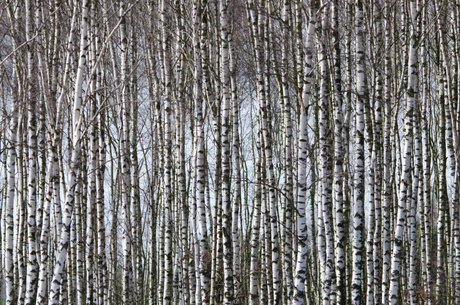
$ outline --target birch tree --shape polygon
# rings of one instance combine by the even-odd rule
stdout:
[[[307,238],[308,230],[306,221],[306,207],[307,187],[306,170],[307,154],[308,132],[307,125],[308,123],[307,110],[309,106],[311,95],[312,74],[313,45],[314,43],[315,13],[312,9],[310,19],[308,24],[306,53],[307,71],[305,71],[304,80],[302,90],[302,99],[298,142],[298,156],[297,173],[298,177],[297,188],[297,215],[298,237],[297,262],[295,272],[295,276],[294,285],[295,289],[293,299],[293,304],[303,304],[305,296],[305,282],[307,270]]]
[[[228,0],[221,0],[220,5],[221,38],[222,42],[221,49],[222,62],[221,67],[222,89],[223,106],[222,111],[222,156],[223,154],[222,167],[223,176],[222,185],[222,192],[223,220],[222,224],[223,238],[224,266],[224,304],[232,304],[234,296],[233,285],[233,265],[232,238],[231,234],[232,228],[232,211],[230,191],[231,187],[231,181],[230,172],[231,168],[230,139],[231,124],[230,117],[231,98],[229,53],[229,37],[228,10]]]
[[[363,109],[365,89],[365,77],[364,46],[363,42],[364,38],[363,27],[363,4],[361,0],[356,0],[355,5],[356,46],[356,61],[357,65],[356,76],[356,81],[357,99],[355,113],[355,156],[354,193],[353,220],[353,254],[352,289],[352,300],[353,304],[357,305],[362,303],[362,290],[363,242],[363,234],[364,224],[363,220],[364,198],[364,116]]]
[[[382,301],[387,305],[389,301],[388,294],[390,283],[389,284],[390,277],[389,273],[391,266],[391,241],[390,230],[391,204],[392,184],[390,180],[391,170],[391,145],[390,140],[392,116],[391,105],[391,59],[389,50],[386,55],[384,61],[384,75],[385,79],[384,84],[384,114],[385,114],[383,142],[383,162],[384,166],[383,173],[383,209],[382,220],[383,224],[382,229],[382,243],[383,247],[382,252],[383,256],[382,261]],[[390,48],[390,9],[388,4],[385,4],[385,37],[384,42],[386,51]]]
[[[10,133],[8,147],[7,169],[6,202],[3,214],[5,223],[5,242],[4,247],[5,259],[4,263],[5,273],[6,295],[6,304],[10,305],[14,303],[15,296],[14,265],[15,260],[14,255],[14,212],[15,190],[15,178],[16,172],[18,131],[19,127],[18,123],[19,107],[19,98],[21,95],[21,88],[19,74],[19,63],[16,55],[13,55],[14,66],[13,79],[13,85],[17,91],[12,91],[17,93],[12,95],[12,106],[11,119],[9,133]],[[13,47],[17,49],[17,24],[13,8],[8,5],[8,13],[11,25],[11,32]]]
[[[85,1],[82,5],[82,13],[80,47],[74,96],[74,100],[72,122],[73,136],[72,141],[71,170],[69,174],[69,180],[65,205],[62,230],[60,233],[58,253],[53,273],[50,289],[49,305],[58,303],[61,290],[63,275],[69,241],[70,230],[72,211],[74,205],[75,195],[75,188],[77,181],[76,177],[79,170],[80,141],[81,129],[80,131],[81,122],[82,92],[83,70],[86,60],[86,53],[88,45],[87,40],[88,25],[89,1]]]
[[[302,304],[459,303],[460,245],[458,151],[459,143],[459,1],[326,1],[221,0],[163,1],[37,1],[4,1],[0,5],[0,165],[1,262],[6,304],[173,304]]]
[[[410,174],[413,136],[412,132],[413,128],[413,121],[414,105],[417,89],[418,74],[416,54],[416,46],[417,40],[416,23],[417,14],[415,1],[411,1],[410,6],[410,16],[412,21],[411,32],[411,40],[409,50],[407,102],[406,100],[405,130],[404,159],[402,167],[402,173],[399,194],[399,200],[395,225],[394,244],[391,259],[391,278],[389,296],[389,300],[391,304],[397,304],[399,295],[398,292],[398,283],[401,270],[400,266],[401,262],[403,241],[403,235],[406,218],[406,206],[408,198],[408,193]]]
[[[35,87],[33,72],[35,64],[34,55],[34,43],[31,39],[33,35],[34,27],[33,13],[34,7],[32,2],[26,0],[25,5],[26,37],[27,42],[27,76],[26,85],[27,109],[28,121],[27,119],[28,133],[27,142],[29,146],[28,153],[28,167],[27,182],[28,186],[27,211],[27,246],[28,250],[27,265],[27,282],[25,304],[31,304],[35,303],[35,292],[37,281],[37,270],[36,239],[36,201],[37,181],[36,183],[37,167],[36,161],[37,153],[37,137],[36,132],[37,127],[36,108],[38,96],[34,95]]]

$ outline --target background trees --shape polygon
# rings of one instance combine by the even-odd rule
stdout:
[[[29,1],[9,0],[0,3],[0,104],[0,194],[2,295],[0,301],[9,304],[221,304],[304,304],[403,304],[460,303],[460,222],[459,209],[460,68],[459,1],[302,0],[143,0]]]

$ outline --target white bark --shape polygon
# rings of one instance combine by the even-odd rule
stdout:
[[[205,168],[204,133],[202,82],[202,64],[201,60],[202,52],[200,40],[205,39],[202,36],[205,25],[202,19],[203,9],[202,4],[200,0],[195,0],[193,9],[194,27],[194,57],[195,61],[194,74],[195,81],[194,86],[194,95],[196,124],[195,145],[195,161],[194,168],[195,172],[194,185],[196,185],[195,192],[191,195],[196,197],[197,212],[198,218],[198,232],[193,233],[195,237],[199,242],[199,251],[195,248],[195,255],[199,255],[199,271],[199,275],[196,279],[200,281],[197,285],[200,290],[200,300],[202,304],[209,304],[209,298],[208,294],[209,290],[209,272],[206,267],[207,261],[210,255],[210,251],[207,239],[206,208],[205,205]],[[199,303],[197,293],[197,304]]]
[[[17,273],[18,271],[17,287],[18,303],[22,304],[24,303],[26,283],[25,255],[25,220],[26,216],[24,182],[25,178],[24,153],[24,121],[24,111],[20,109],[18,128],[18,159],[17,157],[18,165],[18,182],[17,186],[18,194],[18,204],[19,204],[16,223],[17,224],[16,231],[17,231],[15,243],[15,254],[17,262]]]
[[[299,151],[297,193],[297,213],[298,239],[297,259],[294,283],[295,290],[293,298],[293,304],[298,305],[302,305],[305,297],[305,282],[306,274],[307,252],[307,227],[305,213],[306,189],[307,143],[308,132],[307,127],[307,113],[303,110],[300,119],[300,134],[298,147]]]
[[[230,76],[229,53],[229,35],[232,35],[229,31],[228,17],[228,0],[220,0],[220,7],[221,37],[222,40],[221,47],[221,73],[223,106],[222,111],[222,136],[221,140],[222,146],[222,171],[223,175],[222,184],[222,199],[223,219],[222,223],[224,266],[224,304],[232,304],[234,295],[233,278],[233,265],[232,238],[231,234],[232,228],[231,184],[231,178],[230,174],[231,170],[230,134],[231,130],[230,113]]]
[[[362,291],[363,240],[364,220],[364,125],[363,101],[365,92],[365,66],[363,16],[363,4],[361,0],[356,0],[355,22],[356,30],[356,60],[357,64],[356,77],[356,83],[357,99],[355,111],[355,162],[354,185],[353,229],[353,238],[352,287],[352,304],[357,305],[361,304]]]
[[[4,257],[5,283],[6,305],[13,305],[16,297],[15,290],[14,272],[15,272],[14,264],[16,260],[14,256],[14,224],[15,184],[17,154],[16,150],[18,145],[18,132],[19,126],[18,124],[19,106],[20,86],[19,81],[18,60],[16,56],[13,56],[14,67],[13,74],[13,84],[19,92],[12,92],[12,103],[11,120],[9,124],[9,138],[7,142],[7,155],[6,199],[4,211],[5,235],[4,251],[1,255]],[[11,6],[8,6],[8,13],[11,25],[11,33],[13,45],[16,50],[17,47],[16,37],[17,33],[17,26],[16,17]],[[19,140],[21,136],[19,133]]]
[[[297,225],[298,239],[296,267],[295,271],[293,304],[298,305],[302,305],[305,297],[305,282],[307,270],[307,255],[308,251],[307,242],[308,230],[306,222],[306,182],[308,130],[307,128],[308,124],[307,109],[310,103],[312,78],[311,72],[313,65],[312,59],[314,43],[315,18],[312,11],[312,15],[308,25],[306,39],[307,43],[306,50],[306,59],[308,71],[304,71],[306,76],[303,84],[301,112],[300,119],[298,141],[298,151],[297,178]]]
[[[98,247],[97,250],[97,263],[99,276],[98,277],[98,305],[107,304],[108,300],[107,282],[108,276],[107,270],[106,247],[106,229],[105,218],[104,195],[104,179],[106,164],[105,133],[105,111],[99,114],[98,124],[99,132],[100,132],[97,145],[99,146],[98,169],[96,179],[96,186],[97,232]],[[102,96],[99,100],[99,108],[103,105]],[[99,69],[104,69],[104,66]],[[103,76],[99,77],[103,79]]]
[[[321,193],[320,191],[321,210],[318,205],[318,213],[321,213],[323,224],[321,234],[323,248],[319,247],[320,255],[320,260],[323,267],[321,276],[322,294],[322,304],[327,305],[331,303],[335,303],[335,296],[336,292],[334,288],[333,275],[335,275],[335,263],[333,239],[332,206],[331,194],[332,188],[332,181],[330,177],[332,173],[331,147],[331,141],[328,136],[331,130],[329,111],[329,102],[327,98],[328,93],[328,77],[326,41],[326,34],[329,29],[328,10],[328,6],[326,6],[322,16],[321,25],[321,35],[318,40],[319,46],[319,70],[320,75],[319,102],[319,153]]]
[[[410,12],[412,20],[411,35],[411,41],[409,51],[408,78],[408,85],[406,108],[406,116],[404,120],[405,128],[405,140],[402,169],[397,214],[395,224],[394,244],[391,261],[391,271],[390,273],[391,279],[389,295],[389,302],[393,305],[398,302],[399,293],[398,289],[401,266],[400,267],[403,248],[403,236],[406,219],[406,208],[410,177],[412,148],[413,136],[412,132],[413,128],[413,118],[414,106],[417,90],[418,72],[416,52],[416,12],[415,1],[411,1],[410,6]]]
[[[195,277],[195,282],[190,281],[190,285],[191,295],[194,295],[196,297],[190,302],[193,304],[201,304],[201,291],[200,258],[200,251],[198,234],[197,229],[197,203],[196,197],[197,175],[197,171],[196,166],[193,166],[191,180],[192,178],[191,193],[191,225],[190,223],[191,231],[191,243],[193,246],[193,258]],[[196,160],[197,156],[195,142],[193,146],[192,154],[194,161],[194,165],[198,164]]]
[[[371,114],[373,113],[374,121],[373,152],[375,157],[372,160],[373,164],[374,182],[375,230],[373,238],[373,249],[374,279],[373,277],[374,302],[378,304],[382,303],[381,281],[382,259],[382,248],[381,244],[382,240],[382,212],[383,162],[383,147],[382,124],[383,90],[383,86],[382,71],[377,68],[374,73],[375,95],[375,101],[374,105],[371,109]],[[375,21],[374,40],[374,47],[376,54],[376,60],[384,61],[382,38],[383,32],[382,18],[384,13],[381,2],[373,2],[373,17]]]
[[[37,304],[45,304],[47,296],[47,285],[48,261],[49,257],[48,252],[48,243],[50,228],[50,219],[51,209],[53,205],[53,201],[60,206],[59,198],[57,197],[59,190],[59,163],[58,148],[59,136],[58,132],[61,130],[62,122],[61,116],[62,112],[62,107],[66,90],[62,90],[57,101],[56,113],[53,119],[55,123],[51,132],[52,139],[48,154],[48,176],[46,180],[47,182],[45,193],[45,204],[43,208],[44,216],[43,214],[42,229],[40,239],[40,249],[41,257],[40,261],[39,280],[37,292]],[[74,33],[77,15],[77,7],[75,6],[73,11],[69,36],[67,40],[67,47],[66,58],[62,82],[65,84],[68,76],[70,63],[70,54],[73,47]]]
[[[27,72],[26,89],[28,122],[27,120],[28,132],[27,142],[29,147],[28,152],[28,170],[27,181],[28,187],[27,210],[27,266],[26,295],[25,304],[35,304],[35,297],[37,281],[38,265],[36,251],[36,220],[37,168],[36,160],[37,156],[37,127],[36,110],[37,98],[34,94],[35,84],[33,72],[34,66],[34,43],[31,39],[33,35],[33,14],[34,7],[30,0],[26,0],[25,4],[26,34],[26,40],[28,41],[27,50]]]
[[[163,305],[171,304],[172,298],[172,280],[173,272],[172,268],[173,264],[172,257],[172,208],[173,202],[171,169],[172,169],[171,151],[172,147],[172,125],[171,86],[171,80],[169,42],[169,34],[167,18],[168,18],[168,4],[163,0],[161,4],[162,41],[163,63],[163,78],[164,86],[163,90],[164,111],[165,115],[164,126],[165,126],[164,133],[164,202],[164,270]]]
[[[439,165],[438,192],[437,221],[436,225],[437,233],[437,251],[436,286],[437,303],[441,304],[445,304],[443,296],[446,292],[446,279],[448,275],[446,267],[447,267],[447,261],[448,237],[447,223],[446,219],[449,211],[446,184],[446,137],[446,126],[445,103],[446,96],[445,93],[445,80],[442,73],[439,77],[439,84],[440,120],[440,134],[437,141],[437,144],[439,152]]]
[[[131,250],[132,237],[131,230],[132,226],[131,221],[130,205],[131,183],[130,174],[131,176],[130,151],[129,147],[130,127],[129,84],[128,49],[128,42],[125,13],[126,11],[124,4],[120,2],[119,16],[121,19],[120,27],[121,63],[121,73],[120,77],[121,87],[120,119],[119,142],[119,146],[121,173],[121,181],[122,235],[123,266],[122,279],[122,299],[124,304],[131,305],[134,297],[133,289],[132,248]]]
[[[410,199],[410,212],[408,220],[410,239],[409,268],[409,276],[408,287],[410,304],[413,305],[417,304],[416,285],[416,280],[417,275],[416,271],[417,255],[416,243],[417,245],[416,234],[416,213],[418,202],[419,190],[418,192],[420,170],[422,165],[421,158],[422,158],[421,151],[421,143],[420,138],[418,118],[414,118],[413,132],[414,136],[414,171],[412,179],[412,195]]]
[[[232,137],[233,141],[232,145],[233,147],[232,154],[233,158],[232,160],[234,183],[234,197],[232,221],[232,236],[233,258],[233,271],[234,277],[240,276],[240,259],[239,231],[239,220],[241,200],[241,181],[240,158],[239,118],[239,101],[237,95],[237,89],[235,75],[236,66],[232,35],[230,35],[229,42],[230,56],[229,54],[230,68],[230,81],[231,91],[232,113]],[[239,288],[238,281],[234,281],[235,291]]]
[[[284,212],[283,223],[283,234],[282,238],[283,250],[282,254],[283,262],[283,304],[285,304],[285,300],[291,298],[293,293],[292,272],[292,225],[294,198],[293,193],[293,158],[292,145],[293,137],[292,133],[291,100],[289,95],[288,76],[289,65],[288,60],[288,54],[289,50],[288,42],[290,21],[291,17],[290,6],[290,1],[285,0],[283,4],[281,17],[284,24],[282,30],[285,40],[281,44],[281,99],[284,130],[283,136],[284,136],[283,172],[284,176],[284,185],[283,190],[284,194],[283,203]]]
[[[335,271],[337,291],[337,304],[345,304],[346,300],[346,285],[345,262],[345,225],[343,199],[343,162],[344,158],[343,149],[343,132],[342,128],[343,122],[343,104],[342,87],[341,64],[341,53],[339,25],[339,2],[336,0],[332,4],[332,9],[333,53],[332,62],[333,60],[333,71],[332,75],[333,83],[333,106],[334,128],[334,164],[333,173],[334,177],[333,184],[333,196],[335,220],[334,237],[335,259]]]
[[[82,182],[78,182],[76,186],[75,195],[75,211],[74,215],[75,219],[76,242],[76,273],[75,275],[76,297],[75,301],[77,305],[83,305],[85,301],[85,291],[84,280],[85,276],[84,259],[84,250],[85,246],[83,236],[83,229],[82,204]],[[81,176],[78,178],[81,179]]]
[[[249,300],[249,304],[252,305],[259,304],[259,297],[263,300],[263,294],[259,289],[259,279],[261,279],[262,275],[260,271],[263,258],[259,260],[259,247],[260,223],[262,211],[261,212],[262,204],[262,187],[260,183],[261,179],[262,164],[261,155],[261,144],[259,139],[259,135],[257,135],[256,148],[257,156],[255,162],[255,179],[256,183],[254,187],[254,197],[253,201],[254,205],[254,210],[251,222],[252,233],[250,243],[251,250],[250,255],[250,270],[249,291],[250,295]],[[255,14],[247,12],[249,25],[255,22],[257,22],[251,18],[255,18]],[[263,286],[261,282],[260,286],[262,291]],[[254,31],[254,26],[250,28]],[[250,12],[253,12],[252,7]],[[249,7],[246,9],[249,11]],[[263,242],[261,246],[263,248]]]
[[[391,248],[390,223],[391,225],[390,215],[392,186],[390,178],[391,172],[391,146],[390,139],[392,118],[391,103],[391,61],[390,52],[386,52],[384,60],[384,75],[385,79],[384,84],[384,119],[383,152],[383,202],[382,207],[383,211],[382,218],[382,286],[382,303],[386,305],[389,301],[388,293],[389,287],[391,260]],[[385,37],[384,41],[386,50],[390,48],[390,10],[389,5],[386,1],[385,6]]]
[[[71,170],[69,173],[69,182],[67,186],[67,196],[65,206],[63,224],[59,239],[59,246],[50,289],[49,305],[53,305],[58,304],[61,288],[65,263],[69,242],[71,219],[72,211],[74,204],[74,193],[75,191],[77,171],[79,167],[80,143],[80,136],[82,96],[83,71],[86,60],[88,23],[87,21],[90,1],[85,0],[82,5],[82,12],[81,33],[79,59],[75,84],[74,101],[72,116],[72,124],[73,136],[72,140],[73,148],[71,154]]]
[[[254,34],[254,47],[256,59],[257,88],[258,92],[258,101],[261,113],[261,127],[264,144],[264,151],[266,162],[268,180],[269,196],[268,201],[270,214],[271,252],[271,260],[273,279],[274,300],[275,304],[281,300],[281,282],[279,266],[278,223],[276,198],[274,168],[272,158],[272,139],[269,128],[268,111],[267,104],[268,100],[266,90],[265,77],[267,73],[264,61],[263,45],[262,36],[268,41],[268,33],[264,33],[264,21],[265,17],[263,12],[256,12],[254,3],[250,0],[250,11],[252,23],[252,30]],[[258,14],[257,18],[254,17]]]
[[[258,286],[259,285],[258,280],[261,275],[260,270],[261,265],[261,261],[258,256],[259,252],[259,237],[260,231],[261,209],[261,195],[262,188],[259,183],[261,176],[261,169],[260,143],[257,143],[258,157],[256,161],[256,183],[254,193],[254,210],[253,217],[251,222],[252,228],[252,232],[250,244],[251,248],[250,274],[250,278],[249,287],[250,293],[249,304],[254,305],[259,303],[259,296],[260,294]]]
[[[17,101],[15,97],[13,100],[13,107],[12,116],[10,124],[10,137],[8,143],[7,186],[7,193],[4,213],[5,223],[5,246],[4,253],[5,261],[4,265],[5,271],[6,305],[13,305],[15,297],[14,292],[14,254],[13,250],[14,232],[14,210],[15,188],[15,171],[17,155],[16,152],[17,139],[18,117]],[[14,77],[17,81],[17,76]]]

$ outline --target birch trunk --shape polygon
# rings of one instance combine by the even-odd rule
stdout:
[[[221,39],[222,39],[221,50],[221,72],[223,108],[222,109],[222,162],[222,171],[223,175],[222,182],[222,195],[223,219],[222,223],[224,266],[224,304],[232,304],[234,296],[233,277],[233,266],[232,237],[231,233],[232,229],[231,183],[231,162],[230,139],[231,124],[230,117],[230,103],[231,99],[230,94],[230,75],[229,52],[229,34],[228,23],[228,0],[221,0],[220,5]]]
[[[121,125],[119,130],[120,136],[119,146],[121,173],[121,177],[122,231],[123,270],[122,277],[122,299],[124,304],[131,305],[134,297],[133,288],[132,251],[131,247],[132,241],[132,236],[131,232],[132,228],[130,207],[131,181],[131,171],[129,142],[130,132],[130,123],[129,86],[128,47],[128,41],[126,23],[126,10],[124,4],[120,3],[119,15],[121,19],[120,28],[121,54],[121,73],[120,78],[121,86],[120,121]]]
[[[421,160],[421,145],[419,127],[419,121],[420,117],[417,107],[414,109],[416,113],[414,120],[413,130],[414,138],[414,171],[412,181],[412,195],[410,199],[411,204],[410,207],[410,212],[408,220],[410,239],[409,268],[409,280],[408,287],[410,304],[413,305],[417,304],[416,283],[417,274],[416,273],[417,254],[416,243],[416,213],[418,201],[419,190],[418,192],[420,171],[422,165]]]
[[[202,0],[196,0],[194,3],[193,14],[194,12],[194,50],[195,61],[194,74],[195,78],[194,89],[195,114],[196,118],[195,157],[195,163],[194,168],[196,172],[196,194],[198,221],[199,234],[195,234],[196,238],[199,239],[199,282],[201,301],[202,304],[209,304],[209,280],[210,276],[207,266],[210,255],[210,250],[207,238],[206,209],[205,204],[205,162],[204,139],[203,101],[202,90],[202,46],[204,42],[204,31],[205,23]]]
[[[411,177],[411,160],[413,136],[413,126],[414,104],[416,99],[418,78],[417,55],[416,50],[417,36],[416,21],[417,15],[415,1],[411,1],[410,6],[410,11],[412,23],[411,30],[411,38],[409,50],[408,77],[407,90],[406,113],[404,121],[405,127],[405,140],[401,179],[399,194],[399,199],[395,224],[394,245],[391,260],[391,280],[389,294],[389,302],[393,305],[398,302],[399,294],[399,280],[401,269],[401,263],[403,247],[403,236],[406,219],[406,206],[408,198],[408,190],[410,186],[409,182]]]
[[[58,97],[55,116],[51,117],[55,124],[50,132],[51,140],[48,155],[48,177],[46,178],[47,184],[45,192],[45,204],[43,210],[44,214],[43,217],[41,234],[40,239],[40,249],[41,257],[40,261],[39,282],[37,292],[37,304],[45,304],[47,299],[47,285],[48,261],[49,257],[48,250],[48,244],[50,229],[50,218],[53,205],[53,201],[60,203],[59,196],[59,153],[58,146],[60,142],[59,131],[61,130],[62,122],[61,117],[64,99],[66,91],[62,90]],[[74,33],[77,15],[76,12],[78,7],[74,6],[69,35],[67,41],[67,50],[62,82],[66,84],[70,67],[70,53],[73,47]],[[56,3],[56,7],[59,7],[60,3]],[[54,94],[50,96],[54,99]]]
[[[446,227],[448,215],[446,180],[446,141],[445,143],[446,135],[445,96],[444,82],[442,72],[439,78],[439,82],[440,122],[440,135],[437,142],[439,152],[438,175],[438,192],[437,197],[438,201],[437,224],[437,249],[436,288],[437,304],[446,304],[445,300],[442,296],[447,294],[446,280],[447,276],[447,253],[448,245],[446,244],[448,241],[448,237],[446,238],[448,231]]]
[[[6,305],[14,305],[17,297],[15,289],[15,265],[16,261],[14,247],[14,214],[15,194],[16,182],[15,184],[16,168],[16,164],[20,164],[17,159],[17,153],[16,149],[20,148],[19,144],[22,134],[18,134],[19,130],[19,98],[21,94],[21,86],[19,76],[19,66],[17,56],[13,55],[14,68],[13,73],[13,85],[16,90],[12,92],[12,105],[11,118],[9,132],[9,138],[7,141],[7,155],[6,190],[6,200],[3,214],[5,225],[4,250],[4,265],[5,273]],[[11,25],[11,32],[13,47],[17,48],[17,17],[13,11],[19,11],[8,5],[8,15]]]
[[[357,64],[356,77],[356,81],[357,99],[355,113],[355,163],[354,186],[353,228],[353,256],[352,279],[352,304],[357,305],[362,304],[362,277],[363,255],[364,206],[364,116],[363,109],[365,89],[365,64],[363,22],[363,4],[361,0],[356,0],[355,17],[356,19],[355,24],[357,33],[356,36],[356,60]]]
[[[297,188],[297,230],[298,238],[297,259],[295,272],[293,304],[300,305],[304,304],[305,294],[305,283],[307,272],[307,263],[308,247],[307,243],[308,229],[306,221],[306,200],[307,196],[306,192],[307,188],[306,170],[307,164],[307,154],[308,132],[307,125],[308,123],[307,110],[310,105],[312,78],[311,74],[313,68],[313,64],[312,60],[313,56],[314,40],[315,18],[314,11],[311,9],[311,17],[308,26],[306,39],[307,43],[306,52],[306,59],[308,71],[305,71],[305,78],[303,82],[300,121],[298,140],[298,154],[297,173],[298,177]]]
[[[13,243],[14,239],[14,211],[15,189],[15,178],[16,172],[15,170],[17,158],[16,148],[17,144],[18,114],[18,104],[17,97],[13,95],[13,102],[12,119],[10,123],[10,136],[8,142],[8,154],[6,195],[6,199],[4,212],[5,226],[5,244],[4,248],[5,258],[4,265],[5,271],[6,305],[12,305],[15,303],[14,270],[14,247]],[[18,80],[17,71],[15,67],[16,72],[14,72],[16,85]]]
[[[335,303],[335,296],[336,292],[334,288],[333,275],[335,275],[335,263],[333,239],[333,227],[331,211],[332,211],[332,203],[330,193],[332,189],[332,182],[330,178],[332,163],[330,154],[331,148],[330,149],[331,142],[327,135],[330,133],[329,102],[327,98],[328,92],[328,78],[326,41],[326,34],[329,30],[328,9],[327,5],[322,17],[321,26],[321,36],[318,40],[319,46],[319,66],[320,74],[319,103],[319,145],[321,193],[320,197],[322,210],[318,206],[318,212],[322,217],[322,236],[323,249],[319,248],[321,263],[323,267],[321,278],[323,304]]]
[[[375,210],[375,230],[373,238],[373,251],[374,277],[373,282],[374,296],[374,302],[378,304],[382,303],[381,279],[382,263],[382,212],[383,166],[383,147],[382,124],[383,89],[382,72],[378,69],[375,70],[375,86],[374,121],[374,128],[373,151],[375,155],[373,166],[374,176],[375,182],[374,186],[375,190],[374,200]],[[373,17],[375,20],[375,37],[374,46],[378,55],[383,52],[382,39],[382,35],[383,25],[382,27],[383,10],[379,2],[374,2],[374,13]],[[381,62],[385,56],[380,55],[375,59]]]
[[[391,253],[391,233],[390,220],[392,200],[392,186],[390,178],[391,172],[391,138],[390,140],[392,116],[391,105],[391,61],[390,52],[387,51],[384,60],[384,119],[383,152],[383,202],[382,207],[383,211],[382,220],[382,245],[383,247],[382,252],[383,256],[382,261],[382,303],[386,305],[389,301],[388,295],[390,283]],[[389,50],[390,46],[390,24],[390,13],[391,13],[389,4],[386,1],[384,10],[385,22],[385,37],[384,42],[386,50]]]
[[[164,139],[165,143],[164,150],[164,235],[165,244],[164,251],[164,272],[165,280],[164,284],[163,305],[171,304],[172,292],[172,250],[172,202],[173,202],[171,182],[171,170],[172,164],[171,157],[172,137],[171,118],[172,114],[171,101],[171,82],[169,58],[169,46],[168,41],[169,37],[167,21],[167,5],[165,0],[163,0],[161,4],[162,41],[163,63],[163,72],[164,92],[163,92],[165,119]]]
[[[73,146],[71,158],[71,170],[69,173],[69,180],[66,199],[63,224],[59,239],[59,247],[50,288],[49,305],[54,305],[58,303],[62,285],[63,275],[69,241],[70,230],[72,210],[74,206],[76,179],[79,166],[80,145],[80,136],[82,97],[83,70],[86,60],[88,24],[88,15],[90,0],[85,0],[82,5],[82,14],[81,31],[80,48],[74,96],[74,102],[72,116],[72,124],[73,135],[72,142]]]
[[[250,278],[249,286],[250,296],[249,303],[252,305],[258,304],[260,292],[258,286],[258,282],[260,278],[261,274],[260,270],[262,263],[258,256],[259,252],[259,238],[260,230],[261,210],[262,206],[261,204],[262,188],[260,184],[261,174],[262,169],[261,164],[260,141],[257,141],[257,152],[258,156],[256,160],[255,179],[256,183],[254,193],[255,191],[254,202],[254,211],[252,221],[252,232],[250,245],[251,247]]]
[[[26,193],[24,189],[25,179],[24,134],[24,111],[20,109],[18,128],[18,187],[17,185],[18,193],[18,205],[17,226],[16,231],[17,231],[15,244],[16,251],[18,279],[17,280],[17,303],[21,304],[25,303],[26,274],[25,263],[25,257],[26,253],[25,248],[25,235],[26,221],[25,223],[26,214],[25,199]]]
[[[266,161],[269,191],[269,196],[268,200],[270,213],[271,253],[271,261],[273,277],[274,302],[277,303],[281,301],[281,283],[279,267],[278,224],[276,206],[275,179],[272,158],[272,143],[271,134],[269,128],[268,111],[267,106],[268,100],[264,84],[267,71],[262,61],[264,53],[262,51],[263,44],[261,40],[262,36],[268,38],[268,33],[264,33],[264,14],[261,12],[256,12],[253,6],[249,13],[252,14],[251,18],[253,21],[253,33],[257,33],[254,38],[254,46],[256,57],[257,80],[258,84],[257,88],[258,92],[258,101],[261,113],[261,126],[264,143],[264,152]],[[258,13],[258,19],[253,18],[256,13]],[[263,2],[259,4],[263,8],[265,4]],[[254,20],[258,20],[258,24],[254,24]]]
[[[283,224],[284,222],[283,235],[283,304],[286,304],[285,300],[290,299],[293,291],[292,274],[292,219],[294,199],[293,192],[292,145],[293,137],[292,133],[291,100],[289,96],[288,75],[289,66],[288,59],[289,45],[288,47],[289,37],[289,29],[291,21],[291,12],[290,1],[283,1],[282,14],[282,20],[284,24],[282,32],[286,40],[281,45],[281,98],[284,127],[284,162],[283,166],[284,176],[284,186],[283,191],[285,195],[283,199],[284,215]]]
[[[233,258],[233,274],[236,279],[234,282],[234,289],[236,302],[242,302],[238,295],[236,293],[240,287],[239,283],[243,282],[240,267],[243,262],[239,255],[241,255],[239,241],[239,221],[241,201],[241,182],[240,155],[239,119],[239,102],[237,94],[236,73],[236,68],[235,53],[233,43],[233,33],[230,31],[229,44],[229,48],[230,52],[229,56],[230,74],[231,103],[232,105],[232,154],[233,158],[232,160],[234,183],[234,196],[232,220],[232,236]],[[232,21],[230,26],[235,27],[234,22]],[[231,13],[229,17],[234,17]]]
[[[342,126],[343,124],[343,106],[342,87],[341,64],[341,54],[339,24],[339,3],[337,0],[332,3],[332,15],[333,55],[333,69],[332,73],[333,81],[333,105],[334,127],[334,177],[333,184],[335,220],[335,234],[334,238],[335,244],[335,267],[337,291],[337,303],[343,305],[346,303],[345,260],[345,251],[344,247],[345,241],[345,226],[343,202],[343,134]]]
[[[27,123],[28,129],[27,136],[28,152],[28,168],[27,181],[28,187],[27,210],[27,266],[26,295],[25,304],[29,305],[35,303],[36,298],[37,272],[38,266],[36,248],[36,207],[37,185],[36,179],[37,171],[37,166],[36,162],[37,156],[37,123],[36,112],[37,96],[35,95],[36,85],[34,79],[34,43],[31,39],[33,35],[33,19],[34,3],[30,0],[26,0],[25,5],[25,11],[27,50],[27,77],[26,84],[27,110],[28,119]]]
[[[105,195],[104,186],[104,180],[106,168],[105,128],[105,119],[106,111],[101,110],[97,122],[99,131],[98,144],[98,168],[96,178],[96,202],[97,224],[97,238],[98,242],[97,255],[97,263],[99,276],[98,277],[98,305],[108,304],[108,296],[107,285],[108,275],[106,253],[106,227],[105,220],[104,193]],[[104,103],[104,95],[100,95],[98,108],[101,109]],[[102,82],[104,76],[100,74],[98,82]],[[98,69],[103,70],[103,66]],[[96,47],[101,46],[98,43]]]

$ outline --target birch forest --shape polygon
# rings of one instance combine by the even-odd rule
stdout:
[[[248,304],[317,305],[405,304],[448,305],[460,302],[460,0],[0,0],[0,305],[91,305]]]

